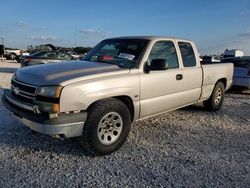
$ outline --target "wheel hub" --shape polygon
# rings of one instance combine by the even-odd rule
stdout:
[[[222,96],[222,92],[221,88],[218,88],[215,93],[214,101],[216,105],[220,103]]]
[[[122,131],[123,126],[123,122],[121,116],[116,112],[110,112],[105,115],[104,116],[99,123],[97,131],[98,138],[101,143],[105,145],[109,145],[114,143],[119,137]]]

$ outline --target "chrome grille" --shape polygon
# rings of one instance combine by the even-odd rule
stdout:
[[[11,89],[12,95],[13,95],[19,99],[26,102],[33,104],[33,102],[36,96],[35,95],[35,94],[37,87],[27,84],[20,82],[16,80],[12,79],[11,84]]]

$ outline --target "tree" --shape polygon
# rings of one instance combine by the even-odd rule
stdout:
[[[32,45],[28,45],[30,46],[27,46],[27,50],[29,53],[33,51],[34,49]]]
[[[76,47],[72,50],[79,54],[84,54],[88,52],[93,48],[90,47]]]

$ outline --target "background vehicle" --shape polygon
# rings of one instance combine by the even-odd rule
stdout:
[[[0,45],[0,57],[2,58],[4,54],[4,45]]]
[[[239,57],[244,56],[244,52],[240,50],[236,49],[230,49],[232,50],[226,49],[224,52],[223,58],[224,56],[224,58],[231,57]]]
[[[68,138],[73,137],[79,137],[79,141],[87,151],[94,155],[104,155],[112,152],[120,148],[127,138],[132,122],[164,112],[176,109],[203,101],[205,108],[211,111],[219,110],[222,105],[225,92],[232,85],[233,69],[233,64],[219,64],[201,65],[198,52],[195,45],[192,41],[163,37],[122,37],[109,39],[102,41],[84,57],[84,61],[80,61],[65,63],[57,63],[18,69],[12,79],[11,90],[4,90],[3,103],[9,110],[27,126],[36,131],[46,134],[59,136]]]
[[[220,58],[217,56],[202,56],[202,63],[206,64],[207,63],[217,63],[221,62]]]
[[[237,87],[241,87],[245,88],[250,89],[250,56],[241,56],[243,57],[226,58],[221,61],[224,63],[233,63],[234,65],[233,86]]]
[[[80,59],[81,57],[82,56],[73,51],[68,51],[65,53],[67,53],[76,59]]]
[[[21,50],[20,53],[21,54],[16,57],[17,62],[19,62],[20,64],[20,62],[23,58],[24,57],[32,55],[31,54],[25,50]]]
[[[5,59],[14,60],[20,55],[21,55],[21,50],[6,50],[5,48],[4,54],[5,52],[4,56],[7,58]]]
[[[29,56],[24,56],[20,57],[21,68],[22,67],[34,65],[45,64],[50,63],[54,63],[63,62],[75,59],[75,58],[68,54],[64,52],[56,51],[39,51],[41,52],[37,52]]]

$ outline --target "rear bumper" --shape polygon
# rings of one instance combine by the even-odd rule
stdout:
[[[246,77],[234,77],[233,80],[233,86],[240,86],[245,87],[249,89],[250,89],[250,78]]]
[[[68,114],[60,114],[57,119],[49,119],[49,115],[44,113],[40,114],[36,114],[28,109],[22,108],[23,104],[12,96],[9,90],[4,90],[4,94],[2,98],[2,102],[5,107],[12,113],[14,117],[24,124],[24,125],[37,132],[50,135],[62,135],[67,138],[81,136],[83,131],[84,124],[86,120],[87,116],[87,112],[83,112]]]

